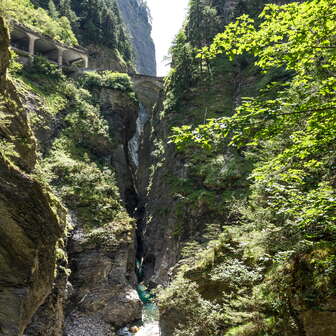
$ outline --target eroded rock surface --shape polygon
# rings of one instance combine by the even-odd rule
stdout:
[[[21,335],[35,311],[43,302],[46,297],[51,291],[54,279],[56,259],[56,242],[62,235],[64,227],[64,212],[57,202],[51,198],[47,191],[42,188],[40,184],[14,167],[0,155],[0,231],[1,235],[0,248],[0,330],[2,335]]]
[[[36,159],[35,144],[25,111],[13,84],[7,80],[6,73],[8,62],[8,33],[2,19],[0,19],[0,62],[1,66],[0,95],[5,101],[3,112],[10,121],[9,126],[7,122],[0,126],[0,135],[1,139],[8,142],[8,147],[12,143],[19,154],[12,162],[2,153],[0,153],[0,302],[0,335],[11,336],[21,335],[35,312],[52,290],[55,275],[56,255],[56,244],[63,234],[66,222],[65,215],[65,210],[54,196],[40,183],[28,174],[34,167]]]
[[[131,39],[135,55],[136,70],[140,73],[155,76],[156,72],[155,47],[151,35],[151,30],[152,30],[149,11],[144,3],[138,0],[118,0],[117,2],[123,20],[129,32]]]
[[[98,243],[88,240],[84,233],[79,230],[73,236],[71,249],[72,251],[71,258],[74,271],[71,280],[74,287],[74,291],[73,295],[70,299],[67,310],[69,311],[65,327],[66,335],[73,335],[73,332],[79,328],[76,316],[80,316],[81,320],[86,321],[85,323],[94,323],[91,321],[101,321],[103,325],[109,326],[109,331],[113,331],[112,325],[118,327],[141,318],[142,305],[140,300],[134,287],[135,283],[134,264],[134,236],[126,232],[122,235],[118,236],[119,245],[114,248],[105,247]]]

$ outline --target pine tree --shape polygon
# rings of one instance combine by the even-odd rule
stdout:
[[[72,25],[76,23],[78,20],[78,18],[75,12],[73,11],[71,3],[71,0],[60,0],[59,7],[60,12],[62,16],[64,16],[68,18]]]
[[[54,0],[49,0],[48,7],[49,12],[50,16],[54,19],[57,19],[59,16],[59,14],[53,1]]]

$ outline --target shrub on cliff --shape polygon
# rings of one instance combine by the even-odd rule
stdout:
[[[332,320],[332,314],[326,311],[335,299],[336,219],[335,170],[336,110],[335,79],[336,63],[335,52],[336,8],[334,2],[329,0],[318,0],[279,6],[271,4],[266,7],[257,20],[245,15],[227,26],[225,32],[217,36],[210,47],[202,49],[199,59],[221,60],[223,55],[235,61],[237,56],[249,54],[254,57],[256,67],[268,74],[274,71],[281,71],[286,74],[285,81],[273,81],[255,97],[243,98],[232,115],[209,120],[196,127],[186,126],[174,129],[173,141],[186,156],[191,158],[196,148],[210,156],[228,147],[243,153],[244,157],[252,159],[253,166],[248,177],[250,183],[247,201],[240,207],[233,199],[230,208],[236,208],[235,220],[231,224],[236,232],[242,253],[236,248],[232,261],[241,274],[232,274],[228,285],[233,288],[228,297],[218,286],[217,269],[230,274],[231,264],[216,265],[222,262],[220,255],[215,253],[212,264],[195,271],[195,264],[187,260],[185,269],[181,269],[179,277],[189,281],[198,292],[192,297],[196,303],[209,298],[209,293],[215,289],[216,294],[210,301],[220,303],[220,314],[216,324],[217,329],[197,330],[182,318],[174,324],[177,331],[186,330],[192,335],[279,335],[291,335],[306,334],[313,326],[313,322],[303,317],[319,311],[321,320]],[[182,296],[186,288],[175,281],[161,299],[163,312],[167,316],[184,302]],[[251,280],[253,276],[241,268],[243,262],[257,270],[261,264],[261,281],[246,286],[242,280],[236,288],[235,280],[245,273]],[[253,246],[261,251],[260,262],[251,261],[251,250]],[[191,313],[195,322],[199,318],[203,325],[204,314],[195,308]],[[206,260],[206,254],[201,251],[195,257]],[[213,241],[204,246],[205,251],[210,250]],[[249,296],[245,297],[246,288]]]
[[[130,77],[127,74],[123,73],[108,71],[104,71],[99,73],[95,72],[87,72],[83,74],[80,78],[80,82],[84,87],[92,89],[95,88],[106,88],[115,89],[123,91],[132,91],[132,85]]]
[[[50,17],[47,11],[41,8],[35,8],[30,0],[5,0],[0,3],[0,15],[13,19],[40,33],[48,35],[54,39],[69,45],[77,45],[78,42],[72,30],[69,20],[63,16],[57,19]]]
[[[127,93],[132,100],[136,101],[135,94],[133,90],[133,85],[131,79],[128,74],[116,72],[108,71],[104,71],[99,73],[95,72],[87,72],[82,75],[79,79],[80,84],[85,88],[90,90],[93,92],[102,88],[112,89],[121,91]]]

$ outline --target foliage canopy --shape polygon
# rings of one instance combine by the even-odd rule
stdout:
[[[72,30],[71,25],[67,17],[63,16],[56,18],[50,17],[48,11],[42,8],[36,8],[30,0],[3,0],[0,4],[0,15],[13,19],[40,33],[45,34],[61,42],[71,45],[77,45],[78,42]]]
[[[316,309],[333,297],[335,291],[336,229],[335,156],[336,130],[336,35],[336,2],[332,0],[314,0],[283,5],[268,4],[257,18],[246,15],[227,25],[224,32],[217,35],[210,46],[200,49],[198,59],[202,62],[222,60],[226,57],[234,63],[241,57],[249,57],[260,72],[268,75],[276,71],[283,74],[280,80],[273,80],[255,96],[240,97],[233,110],[222,111],[225,117],[211,119],[194,127],[187,125],[173,128],[172,141],[183,154],[188,155],[197,148],[210,155],[227,149],[239,151],[247,161],[252,162],[253,167],[248,176],[249,194],[242,206],[232,201],[236,219],[232,224],[231,230],[235,233],[235,239],[243,249],[243,254],[234,265],[242,273],[246,267],[240,262],[247,262],[260,274],[259,283],[237,286],[232,292],[215,299],[220,303],[216,317],[218,321],[207,329],[204,334],[220,335],[224,332],[217,327],[224,324],[228,335],[296,335],[304,332],[303,327],[298,321],[297,315],[301,311]],[[186,311],[192,321],[203,318],[209,313],[204,297],[204,288],[195,290],[195,283],[202,287],[214,270],[221,269],[227,271],[231,268],[219,256],[213,260],[214,265],[195,266],[193,261],[184,269],[170,288],[162,294],[161,302],[163,311],[172,308],[168,301],[184,299],[183,291],[187,289],[198,303],[197,308]],[[196,272],[205,274],[200,281],[190,281],[190,275],[196,267]],[[225,235],[209,244],[208,248],[229,239]],[[251,254],[256,244],[261,255],[258,259]],[[206,260],[206,250],[197,254],[200,261]],[[237,247],[233,242],[229,242],[237,259]],[[199,331],[191,331],[193,335],[204,335]]]

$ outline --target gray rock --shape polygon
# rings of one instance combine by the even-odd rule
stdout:
[[[15,134],[14,144],[16,151],[21,155],[17,159],[20,170],[0,152],[0,298],[0,335],[5,336],[13,336],[22,335],[32,316],[52,290],[54,278],[56,259],[56,243],[62,237],[66,221],[66,215],[65,210],[46,188],[27,173],[33,169],[36,161],[36,146],[23,105],[13,84],[7,79],[6,70],[8,63],[8,50],[9,42],[7,30],[2,19],[0,19],[0,96],[6,99],[6,113],[10,118],[10,125],[0,125],[0,137],[9,140]],[[22,144],[15,144],[17,140]]]
[[[113,330],[109,324],[103,322],[99,317],[91,316],[81,313],[77,311],[73,311],[68,317],[66,321],[64,332],[66,336],[116,336]]]
[[[135,55],[136,68],[139,73],[156,76],[156,71],[155,47],[151,35],[151,29],[150,14],[148,9],[142,0],[117,0],[118,5],[123,21],[126,26],[131,38]]]

